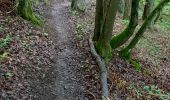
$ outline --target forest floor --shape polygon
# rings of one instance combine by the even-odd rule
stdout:
[[[45,21],[45,24],[43,28],[36,27],[19,17],[5,13],[0,10],[0,83],[0,100],[73,100],[100,100],[101,91],[99,73],[99,69],[94,59],[91,55],[88,42],[89,34],[93,33],[94,26],[95,2],[93,2],[88,6],[86,11],[81,13],[70,10],[70,3],[66,0],[55,0],[46,8],[42,12],[43,6],[37,8],[44,17]],[[111,100],[115,100],[112,98],[117,98],[117,100],[168,100],[170,91],[170,35],[168,30],[163,30],[159,25],[155,25],[155,28],[147,31],[137,46],[133,51],[133,58],[138,60],[142,66],[141,70],[137,71],[134,66],[119,58],[115,52],[114,57],[109,65],[109,90],[111,94]],[[118,16],[114,28],[113,33],[117,33],[123,30],[127,24],[127,21],[122,21],[120,16]]]
[[[115,100],[112,98],[116,98],[119,100],[170,100],[170,40],[170,30],[166,28],[160,23],[156,23],[152,28],[147,30],[142,38],[134,49],[132,54],[134,59],[140,62],[141,69],[139,70],[132,65],[122,59],[117,55],[116,51],[114,51],[114,56],[109,66],[109,88],[111,95],[111,100]],[[86,12],[81,12],[71,11],[72,20],[75,26],[75,30],[76,36],[80,43],[83,48],[90,48],[82,44],[87,42],[89,35],[93,33],[94,28],[95,12],[95,1],[90,4],[89,3]],[[86,76],[85,80],[88,84],[86,90],[90,91],[88,95],[91,100],[96,100],[100,99],[100,83],[98,69],[92,60],[87,60],[87,67],[88,65],[87,72],[85,69]],[[118,14],[114,26],[113,35],[120,33],[125,28],[128,23],[126,20],[122,20],[121,14]],[[140,19],[140,25],[136,28],[139,29],[142,22]],[[123,47],[122,45],[118,50]],[[92,58],[87,58],[90,59]]]

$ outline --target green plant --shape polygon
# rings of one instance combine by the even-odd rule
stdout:
[[[76,16],[79,15],[79,12],[74,10],[70,10],[70,12],[72,16]]]
[[[2,61],[7,58],[8,58],[8,54],[9,53],[5,52],[1,54],[0,55],[0,61]]]
[[[125,26],[126,25],[129,23],[129,20],[122,20],[122,22]]]
[[[146,82],[140,81],[138,85],[134,83],[131,83],[128,88],[129,91],[135,95],[132,96],[135,96],[139,99],[137,100],[142,100],[140,99],[144,97],[146,100],[153,100],[153,96],[155,97],[159,97],[159,100],[169,100],[170,96],[170,93],[168,93],[160,89],[156,86],[155,85],[151,85],[149,86],[144,83]],[[132,100],[131,98],[130,100]]]
[[[138,99],[142,97],[142,93],[141,90],[136,87],[134,83],[133,83],[129,85],[128,89],[134,93],[136,94],[136,96]]]
[[[0,48],[4,48],[5,47],[12,41],[12,37],[8,35],[7,34],[6,38],[2,39],[0,39]]]
[[[14,73],[10,72],[7,72],[6,75],[7,78],[10,79],[14,76]]]
[[[152,86],[144,86],[144,88],[143,88],[149,95],[153,95],[158,97],[162,100],[167,100],[168,98],[169,96],[170,98],[170,93],[167,93],[160,89],[156,86],[154,85],[150,85]]]
[[[133,64],[133,65],[137,71],[141,71],[142,66],[140,62],[136,60],[130,59],[129,62]]]
[[[4,30],[2,25],[0,25],[0,32],[4,32],[2,31]]]
[[[157,22],[157,23],[159,26],[160,27],[166,30],[170,30],[170,20],[162,19]]]
[[[13,20],[11,16],[7,16],[7,19],[8,23],[12,23],[12,19]]]
[[[46,32],[45,32],[42,34],[46,37],[48,37],[50,35]]]
[[[26,34],[30,36],[31,34],[32,36],[32,30],[30,28]]]
[[[84,37],[83,36],[86,32],[86,31],[85,27],[83,23],[77,23],[76,26],[76,33],[77,37],[82,38],[80,37]]]

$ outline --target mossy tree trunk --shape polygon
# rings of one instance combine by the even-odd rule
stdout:
[[[162,10],[166,3],[167,4],[169,1],[170,3],[170,0],[162,0],[160,4],[155,8],[149,16],[148,16],[143,24],[136,34],[134,38],[132,40],[129,45],[128,45],[123,49],[120,51],[120,54],[127,59],[131,58],[130,57],[131,50],[133,49],[138,42],[139,40],[142,36],[147,28],[150,24],[151,22],[158,13]]]
[[[143,14],[142,19],[144,20],[150,15],[153,10],[154,4],[154,0],[146,0],[146,4],[145,5]],[[152,28],[150,26],[153,25],[154,20],[152,21],[151,21],[149,27]]]
[[[131,6],[131,2],[133,1],[129,0],[125,0],[125,4],[124,11],[123,19],[128,20],[130,17]]]
[[[161,10],[156,16],[153,22],[155,24],[159,19],[161,14]]]
[[[95,57],[100,69],[100,76],[102,88],[102,100],[110,100],[109,97],[109,91],[107,81],[108,74],[107,71],[107,67],[106,62],[108,62],[112,56],[112,50],[110,44],[110,42],[112,34],[114,22],[116,15],[118,3],[118,0],[97,0],[96,3],[96,10],[95,27],[93,41],[89,40],[91,51],[94,57]],[[95,41],[96,47],[96,49],[93,44]]]
[[[37,16],[36,15],[33,11],[32,2],[31,0],[17,0],[16,3],[18,4],[17,9],[18,14],[25,19],[28,20],[37,25],[42,25],[42,20]]]
[[[133,34],[135,29],[138,24],[138,12],[139,4],[139,0],[132,0],[132,1],[131,16],[129,25],[128,25],[124,31],[116,36],[113,37],[110,43],[110,44],[113,50],[114,49],[115,49],[124,44]]]
[[[105,19],[102,19],[102,24],[100,28],[100,35],[96,45],[97,50],[100,55],[107,61],[110,59],[111,59],[112,55],[112,50],[110,44],[111,39],[112,35],[113,27],[115,18],[116,18],[117,9],[118,5],[118,0],[107,0],[107,2],[105,2],[104,11],[104,16],[103,18]]]
[[[126,0],[120,0],[118,6],[118,12],[122,14],[124,13],[125,1]]]

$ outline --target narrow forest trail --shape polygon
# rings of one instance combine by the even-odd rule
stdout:
[[[53,89],[49,91],[48,89],[47,89],[41,91],[44,91],[43,95],[42,93],[40,99],[43,100],[85,100],[83,94],[82,76],[80,72],[79,64],[78,60],[75,60],[80,56],[79,51],[80,50],[76,49],[74,37],[73,30],[71,26],[69,15],[69,10],[70,2],[62,0],[56,0],[54,1],[53,2],[51,6],[50,4],[49,12],[46,12],[49,14],[47,19],[48,21],[51,25],[54,30],[54,34],[53,35],[56,51],[56,55],[54,59],[55,64],[54,67],[55,67],[53,71],[51,71],[55,73],[53,81],[54,81],[53,85],[47,87],[51,87],[49,89]],[[49,92],[46,94],[44,93]]]

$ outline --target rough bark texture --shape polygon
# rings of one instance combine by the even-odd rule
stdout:
[[[111,43],[110,43],[112,48],[114,49],[120,46],[126,42],[133,34],[135,29],[138,24],[138,12],[139,4],[139,0],[132,0],[132,4],[131,15],[130,23],[129,24],[123,32],[116,36],[112,38]]]
[[[153,0],[146,0],[146,4],[145,5],[143,14],[142,19],[145,20],[149,15],[152,11],[153,10],[154,2]]]
[[[103,1],[97,0],[96,5],[96,12],[95,27],[93,41],[96,41],[96,48],[98,52],[98,53],[97,53],[93,44],[92,40],[89,40],[91,51],[94,57],[95,57],[98,64],[100,68],[101,74],[100,79],[101,77],[102,91],[102,100],[109,100],[109,93],[107,83],[107,69],[105,64],[105,60],[107,62],[111,57],[112,55],[110,43],[114,22],[116,15],[117,10],[118,0],[109,0]],[[99,55],[97,54],[99,53]]]
[[[130,10],[131,6],[131,0],[125,0],[125,4],[124,11],[123,19],[124,19],[128,20],[130,16],[130,12],[131,8]]]
[[[95,25],[94,34],[93,41],[98,41],[100,35],[100,31],[102,23],[103,17],[104,17],[103,8],[103,4],[104,6],[103,0],[96,0],[96,10],[95,21]]]
[[[105,14],[104,18],[101,28],[99,40],[97,42],[96,47],[98,52],[104,59],[108,61],[110,58],[111,60],[112,54],[112,50],[110,44],[112,34],[114,22],[116,15],[118,3],[118,0],[108,0],[108,3],[107,4],[109,5],[105,6],[104,16]],[[107,10],[106,8],[107,6]]]
[[[157,14],[158,13],[162,10],[166,3],[167,4],[169,1],[170,3],[170,0],[162,0],[160,4],[155,8],[145,21],[141,27],[138,31],[137,33],[130,43],[130,44],[120,51],[120,54],[127,59],[129,59],[130,56],[129,56],[131,52],[131,51],[135,46],[138,42],[139,40],[142,36],[147,28],[150,24],[153,19]]]
[[[19,0],[18,2],[17,11],[19,15],[25,19],[30,21],[35,24],[40,25],[42,25],[42,20],[37,16],[36,15],[33,11],[32,5],[32,1],[28,0]]]
[[[118,12],[122,14],[124,13],[125,1],[126,0],[120,0],[119,3],[118,8]]]
[[[153,22],[154,23],[156,23],[160,18],[161,12],[163,11],[158,12],[158,13],[155,18]]]

